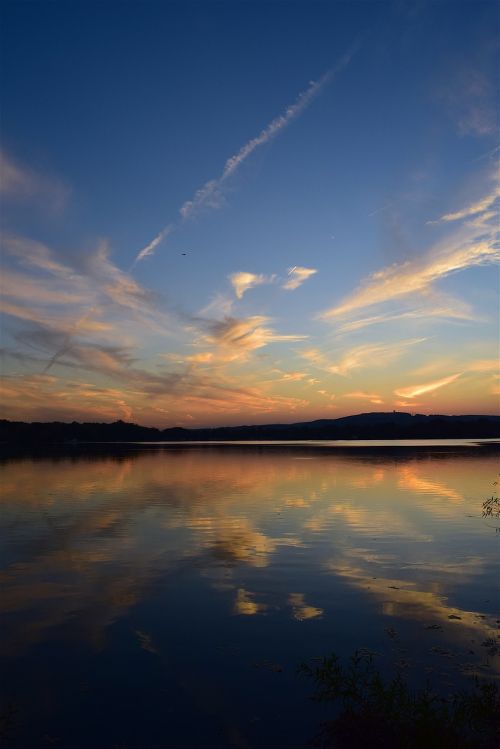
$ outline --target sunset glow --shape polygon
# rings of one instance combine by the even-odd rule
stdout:
[[[499,413],[498,165],[494,4],[423,3],[318,4],[313,14],[305,5],[261,4],[216,5],[196,16],[176,5],[11,4],[5,16],[2,71],[2,274],[1,279],[2,417],[14,420],[113,421],[118,419],[162,427],[305,421],[370,411],[464,414]],[[252,614],[262,605],[242,588],[234,605],[243,613]],[[316,616],[318,610],[295,594],[290,604],[299,619]]]

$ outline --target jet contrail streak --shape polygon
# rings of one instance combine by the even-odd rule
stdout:
[[[225,182],[232,177],[255,150],[271,141],[301,114],[342,69],[347,66],[359,47],[358,41],[339,61],[335,67],[328,71],[317,81],[312,81],[307,89],[299,94],[294,103],[288,106],[282,114],[275,118],[255,137],[242,146],[238,152],[230,157],[225,163],[222,173],[218,178],[210,180],[197,190],[192,199],[185,202],[179,210],[182,222],[191,219],[202,208],[216,208],[220,206]],[[133,265],[147,257],[153,255],[156,249],[161,243],[175,228],[175,224],[169,224],[157,234],[151,242],[138,252]]]

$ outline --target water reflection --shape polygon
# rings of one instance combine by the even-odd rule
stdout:
[[[266,450],[250,447],[162,450],[122,456],[6,461],[2,467],[1,498],[2,561],[0,614],[5,623],[0,652],[7,660],[23,658],[25,677],[30,675],[30,660],[40,647],[64,651],[68,660],[55,666],[62,690],[70,675],[76,646],[102,659],[114,647],[113,640],[124,625],[130,635],[122,655],[126,661],[136,652],[157,660],[166,673],[175,672],[172,642],[180,642],[190,632],[189,647],[200,678],[213,687],[215,657],[206,651],[219,635],[234,642],[236,656],[216,663],[224,689],[241,678],[243,651],[248,662],[272,644],[292,666],[319,648],[319,654],[351,643],[354,636],[383,650],[384,630],[392,626],[420,662],[456,648],[457,672],[482,666],[495,674],[499,659],[486,660],[480,642],[498,635],[498,540],[481,518],[481,501],[489,490],[497,455],[480,450],[452,451],[338,453],[303,449]],[[248,736],[260,730],[232,726],[229,733],[250,745]],[[305,642],[300,631],[313,627],[315,641]],[[235,710],[243,710],[238,691],[234,689]],[[283,682],[294,693],[292,672]],[[262,684],[251,700],[258,708]]]

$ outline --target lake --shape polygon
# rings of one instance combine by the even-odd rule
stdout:
[[[500,635],[500,536],[492,519],[482,518],[482,502],[493,493],[499,470],[499,445],[454,440],[397,443],[340,443],[76,446],[44,455],[5,457],[1,464],[1,686],[3,709],[9,720],[7,745],[17,749],[153,749],[251,747],[305,747],[328,712],[310,699],[315,686],[297,672],[298,663],[333,653],[346,657],[358,648],[369,648],[383,674],[401,673],[416,687],[429,680],[444,692],[463,687],[476,674],[499,679],[500,662],[490,646]]]

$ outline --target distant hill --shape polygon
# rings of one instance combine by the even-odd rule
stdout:
[[[176,427],[163,430],[119,421],[111,423],[15,422],[0,419],[0,442],[10,444],[54,444],[81,442],[189,441],[248,440],[290,440],[381,439],[450,438],[500,438],[500,416],[486,415],[414,415],[398,412],[365,413],[336,419],[326,419],[288,424],[271,424],[191,429]]]

